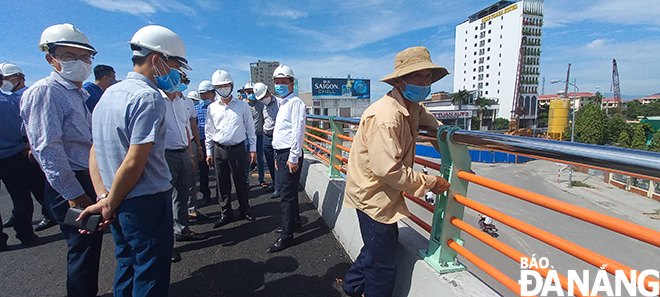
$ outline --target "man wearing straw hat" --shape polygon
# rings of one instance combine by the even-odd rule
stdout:
[[[397,267],[395,254],[398,237],[397,220],[410,216],[404,200],[403,192],[419,197],[423,196],[427,188],[439,195],[449,188],[449,183],[443,178],[414,171],[415,142],[419,129],[435,131],[441,124],[421,103],[430,93],[430,85],[450,73],[446,69],[432,63],[429,51],[424,47],[409,47],[395,56],[395,71],[379,81],[393,85],[392,90],[365,110],[353,143],[348,163],[344,202],[345,207],[356,208],[364,245],[358,257],[343,279],[343,290],[350,296],[392,296],[396,279]]]

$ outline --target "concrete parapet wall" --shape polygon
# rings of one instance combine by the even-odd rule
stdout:
[[[441,275],[429,265],[418,255],[418,251],[428,247],[428,239],[403,222],[399,220],[399,245],[397,249],[398,271],[397,281],[394,296],[436,297],[441,296],[447,297],[456,296],[501,296],[468,271]],[[301,184],[333,232],[335,236],[353,260],[357,257],[363,245],[357,217],[355,209],[342,208],[343,195],[345,184],[344,179],[332,179],[328,177],[328,166],[307,155],[302,168]]]

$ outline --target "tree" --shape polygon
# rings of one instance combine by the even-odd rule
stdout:
[[[459,108],[460,111],[461,109],[463,104],[469,103],[468,102],[470,97],[470,93],[467,90],[463,89],[465,90],[460,90],[456,93],[452,95],[452,103],[454,104],[458,104]]]
[[[630,129],[631,129],[630,125],[626,121],[623,115],[619,114],[614,114],[614,116],[605,119],[604,132],[603,140],[603,144],[611,144],[619,142],[620,143],[619,139],[623,131],[625,131],[628,138],[631,133]]]
[[[582,107],[576,114],[575,127],[575,141],[577,142],[589,144],[595,144],[599,145],[603,143],[604,117],[603,111],[592,102]]]
[[[619,145],[617,146],[624,148],[629,148],[630,146],[630,138],[628,133],[626,130],[622,130],[620,134],[617,141]]]
[[[626,119],[630,120],[634,120],[638,118],[636,117],[642,115],[643,106],[642,108],[642,103],[638,101],[632,101],[628,102],[624,112]]]
[[[509,120],[508,120],[504,118],[496,118],[493,123],[494,129],[499,130],[505,130],[509,128]]]
[[[598,91],[595,95],[594,101],[595,105],[599,108],[602,109],[603,97],[603,95],[599,92]]]
[[[650,144],[648,148],[649,151],[658,152],[660,152],[660,130],[659,130],[655,132]]]
[[[633,134],[630,146],[631,149],[644,150],[646,150],[646,134],[642,125],[636,124],[633,129]]]
[[[487,99],[483,97],[479,96],[475,101],[475,105],[476,104],[478,109],[477,110],[479,122],[480,124],[483,123],[483,115],[488,109],[492,104],[494,102],[490,99]]]
[[[538,117],[537,124],[540,127],[546,127],[548,126],[549,116],[549,104],[540,104],[538,108],[537,119]]]
[[[481,119],[479,117],[475,116],[473,116],[471,121],[471,130],[475,130],[476,131],[480,130],[481,124]]]

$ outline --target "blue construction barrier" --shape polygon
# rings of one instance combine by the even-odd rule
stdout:
[[[496,151],[478,150],[469,150],[470,155],[472,162],[491,163],[524,163],[536,159],[523,156],[518,156],[514,154],[500,152]],[[435,158],[440,159],[441,155],[431,146],[418,144],[416,147],[416,154],[420,156]]]

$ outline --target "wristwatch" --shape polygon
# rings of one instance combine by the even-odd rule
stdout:
[[[97,202],[101,200],[102,199],[107,198],[108,194],[106,193],[99,195],[96,199]]]

